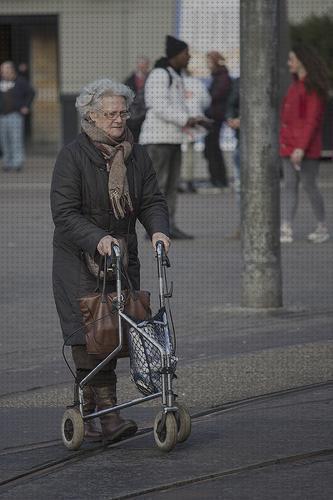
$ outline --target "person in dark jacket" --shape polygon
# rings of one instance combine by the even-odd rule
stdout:
[[[10,61],[5,61],[0,67],[0,146],[3,153],[3,171],[20,171],[23,167],[25,158],[24,143],[24,117],[28,115],[35,93],[25,77],[17,75],[14,64]]]
[[[138,142],[142,124],[145,118],[146,113],[146,109],[144,97],[144,91],[145,83],[149,73],[150,63],[149,59],[145,57],[140,57],[137,62],[136,69],[123,83],[132,89],[135,94],[134,100],[130,108],[131,116],[129,119],[127,124],[133,134],[134,142]]]
[[[140,289],[140,267],[135,226],[138,218],[150,236],[154,248],[158,240],[163,240],[167,252],[169,247],[169,220],[167,204],[158,187],[155,172],[150,159],[142,146],[133,143],[133,137],[126,124],[129,114],[128,110],[133,98],[133,92],[126,86],[108,79],[101,79],[84,87],[77,99],[76,106],[80,114],[82,131],[74,141],[63,148],[58,155],[54,169],[51,187],[51,209],[55,227],[53,245],[53,287],[55,301],[66,345],[71,345],[78,383],[98,364],[94,356],[87,354],[82,319],[77,298],[93,293],[96,286],[96,278],[89,271],[84,257],[86,253],[96,258],[100,255],[111,255],[112,244],[118,242],[117,237],[126,237],[128,252],[128,274],[135,289]],[[116,360],[113,360],[92,378],[90,385],[84,385],[84,411],[90,414],[97,406],[99,410],[116,405]],[[112,442],[137,431],[135,422],[122,419],[117,412],[100,417],[103,437]],[[101,437],[92,420],[85,423],[85,436],[90,439],[97,439]],[[108,292],[114,291],[112,282],[108,287]]]
[[[282,158],[285,187],[281,233],[280,239],[282,243],[291,243],[293,239],[293,230],[292,225],[297,211],[299,183],[301,181],[311,204],[317,223],[316,230],[308,235],[309,242],[322,243],[330,239],[325,217],[324,201],[317,184],[322,143],[322,128],[326,102],[328,94],[328,84],[327,69],[317,54],[312,48],[297,44],[289,53],[288,64],[293,80],[283,101],[281,113],[280,144],[280,154]]]
[[[204,153],[207,160],[211,183],[217,187],[228,187],[227,171],[220,147],[220,134],[222,125],[225,119],[226,104],[231,87],[231,79],[228,70],[226,66],[224,57],[218,51],[212,51],[207,53],[207,61],[208,67],[211,73],[212,79],[209,90],[212,100],[210,106],[206,112],[206,116],[214,121],[205,139],[205,148]]]

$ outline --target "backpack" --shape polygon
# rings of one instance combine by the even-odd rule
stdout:
[[[133,102],[131,105],[130,110],[131,116],[128,122],[129,127],[140,127],[143,122],[145,118],[147,109],[145,104],[144,93],[144,88],[137,92]],[[155,62],[154,69],[159,68],[164,69],[167,73],[169,78],[168,89],[172,84],[173,78],[168,68],[168,62],[166,57],[162,57]]]
[[[144,88],[139,91],[136,94],[132,104],[131,105],[130,109],[131,117],[129,121],[132,125],[136,126],[140,126],[141,124],[144,120],[146,113],[146,109],[144,97]]]

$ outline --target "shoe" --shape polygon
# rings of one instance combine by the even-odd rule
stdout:
[[[103,437],[107,442],[116,442],[122,439],[122,438],[131,436],[136,433],[138,428],[136,423],[132,420],[126,420],[120,417],[119,411],[115,411],[115,412],[104,415],[100,417]],[[94,390],[96,395],[97,408],[99,411],[116,406],[117,402],[115,388],[110,385],[104,386],[94,386]]]
[[[287,223],[283,223],[281,227],[280,234],[280,242],[283,243],[292,243],[293,241],[293,235],[291,226]]]
[[[197,189],[192,181],[188,181],[186,187],[186,191],[187,193],[196,194],[198,192]]]
[[[98,427],[95,419],[87,421],[84,421],[84,440],[91,442],[95,442],[102,441],[102,432]],[[94,391],[92,387],[86,384],[83,389],[83,397],[84,401],[83,406],[83,414],[86,415],[90,414],[94,412],[96,408],[95,396]]]
[[[177,191],[178,193],[183,194],[193,194],[198,192],[192,181],[189,181],[184,184],[178,186]]]
[[[107,442],[111,443],[117,442],[124,438],[132,436],[136,433],[138,428],[136,423],[132,420],[126,420],[120,417],[119,412],[114,412],[100,417],[102,429],[103,437]]]
[[[23,165],[22,165],[15,167],[11,167],[5,166],[2,168],[3,172],[16,172],[18,173],[22,171],[23,169]]]
[[[322,224],[318,224],[318,225],[314,232],[309,234],[308,236],[308,240],[314,243],[322,243],[327,241],[330,237],[326,225]]]
[[[193,239],[194,237],[182,231],[176,227],[175,226],[171,228],[170,229],[170,238],[173,239]]]
[[[218,180],[212,180],[211,183],[213,187],[217,187],[223,189],[228,188],[228,182],[224,181],[225,182]]]

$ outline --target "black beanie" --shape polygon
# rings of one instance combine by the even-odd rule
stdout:
[[[180,40],[168,35],[166,38],[166,55],[168,59],[169,59],[177,55],[188,47],[188,45],[184,42]]]

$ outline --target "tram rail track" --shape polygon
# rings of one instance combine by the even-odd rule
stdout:
[[[254,463],[231,469],[224,470],[209,474],[198,476],[191,478],[159,485],[154,488],[150,488],[137,490],[121,495],[110,497],[111,500],[122,500],[135,498],[152,493],[168,491],[187,486],[199,484],[205,482],[212,481],[248,472],[264,469],[278,465],[284,465],[321,457],[333,455],[333,448],[331,449],[325,449],[317,450],[306,453],[285,456],[270,460]]]
[[[267,393],[226,403],[212,407],[208,409],[202,410],[191,414],[192,419],[197,419],[201,417],[207,416],[210,414],[216,414],[233,410],[239,407],[244,407],[254,402],[258,402],[273,398],[314,389],[331,385],[333,386],[333,380],[329,380],[327,381],[313,384],[309,384],[292,388]],[[23,445],[19,445],[11,447],[7,447],[0,451],[0,457],[9,454],[18,453],[22,451],[27,451],[35,449],[45,448],[51,446],[58,445],[62,443],[61,439],[54,440],[47,440],[39,442],[30,443]],[[150,428],[142,429],[136,433],[136,437],[142,432],[147,432]],[[0,480],[0,486],[2,484]]]
[[[118,447],[125,443],[137,440],[153,432],[152,426],[142,429],[134,436],[116,443],[92,445],[89,449],[84,449],[74,452],[67,452],[67,455],[58,459],[35,465],[30,469],[21,473],[15,474],[5,479],[0,482],[0,496],[19,485],[26,483],[57,471],[63,468]],[[117,499],[124,499],[151,493],[222,478],[228,476],[253,471],[260,469],[324,456],[333,455],[333,448],[325,448],[304,453],[285,456],[217,472],[161,485],[148,489],[142,489],[112,498]],[[203,418],[238,410],[254,403],[269,401],[276,398],[304,392],[333,385],[333,379],[319,384],[311,384],[260,395],[227,403],[196,412],[191,415],[193,423]],[[61,439],[31,443],[20,446],[9,447],[0,451],[0,458],[15,454],[55,447],[61,445]]]

